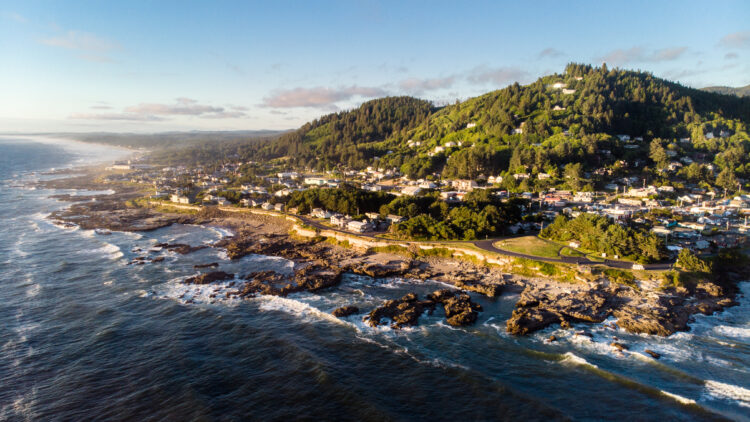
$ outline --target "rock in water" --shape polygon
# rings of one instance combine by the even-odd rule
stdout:
[[[645,353],[649,355],[655,359],[659,359],[661,356],[660,354],[649,349],[645,349],[644,352]]]
[[[205,268],[215,268],[219,266],[220,265],[216,262],[211,262],[213,263],[203,264],[197,264],[192,267],[196,269]]]
[[[234,277],[234,274],[228,273],[221,271],[217,271],[215,272],[206,273],[191,277],[187,278],[184,282],[186,284],[207,284],[212,283],[218,281],[223,281],[235,278]]]
[[[628,350],[628,346],[625,345],[617,342],[613,342],[609,345],[612,347],[616,349],[621,352],[624,351]]]
[[[333,315],[340,318],[349,316],[350,315],[355,314],[359,312],[359,308],[355,306],[344,306],[336,309],[332,311],[332,315]]]

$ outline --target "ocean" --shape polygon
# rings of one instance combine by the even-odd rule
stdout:
[[[495,299],[472,295],[484,308],[476,325],[463,328],[448,327],[440,313],[422,317],[418,327],[401,330],[368,327],[355,315],[340,320],[329,313],[338,306],[354,304],[364,311],[411,291],[421,295],[446,286],[436,283],[346,275],[339,286],[313,294],[301,293],[282,298],[225,299],[223,286],[185,286],[178,281],[197,273],[192,265],[220,262],[220,270],[240,274],[261,270],[292,271],[291,262],[278,257],[250,256],[230,262],[223,251],[207,248],[184,256],[153,247],[157,242],[208,244],[232,233],[213,227],[177,225],[149,232],[100,235],[92,231],[59,226],[44,217],[68,204],[49,198],[54,193],[103,194],[107,192],[35,189],[28,183],[56,176],[44,174],[51,169],[113,160],[126,154],[122,150],[73,142],[43,143],[9,137],[0,143],[0,420],[16,421],[95,420],[378,420],[750,420],[750,283],[743,283],[739,306],[713,316],[697,316],[691,331],[666,338],[628,334],[600,324],[575,326],[593,333],[593,339],[554,327],[520,339],[505,333],[505,324],[519,296],[508,294]],[[164,256],[164,262],[128,266],[134,257]],[[630,346],[630,351],[619,355],[608,345],[616,338]],[[647,347],[663,355],[659,361],[643,355]],[[553,343],[544,341],[553,333],[559,340]]]

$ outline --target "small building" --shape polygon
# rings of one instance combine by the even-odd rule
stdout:
[[[269,202],[264,202],[261,206],[262,209],[267,210],[271,210],[275,207]]]
[[[418,186],[408,186],[404,188],[403,188],[401,192],[403,195],[414,196],[418,195],[422,190],[422,188]]]
[[[276,211],[283,212],[285,207],[283,203],[276,203],[274,206],[274,210]]]
[[[311,211],[311,216],[318,218],[328,219],[332,217],[332,213],[326,210],[320,208],[316,208]]]
[[[346,223],[346,228],[351,231],[359,233],[363,233],[371,230],[371,224],[367,221],[359,221],[353,220]]]
[[[190,201],[188,197],[183,195],[172,194],[170,197],[170,201],[176,203],[185,204],[189,204]]]

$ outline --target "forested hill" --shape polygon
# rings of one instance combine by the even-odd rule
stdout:
[[[748,86],[733,88],[735,87],[719,86],[714,86],[702,88],[703,91],[711,92],[716,93],[728,95],[734,95],[740,97],[750,97],[750,85],[746,85]]]
[[[284,135],[275,141],[264,146],[257,155],[267,158],[283,158],[289,160],[289,164],[296,167],[329,168],[340,165],[353,168],[361,168],[370,165],[373,159],[380,151],[378,147],[386,138],[405,135],[407,131],[414,128],[424,121],[435,110],[430,102],[410,97],[387,97],[366,102],[354,110],[329,114],[304,125],[296,131]]]
[[[570,63],[563,73],[545,76],[526,86],[517,84],[442,108],[435,108],[429,102],[409,97],[390,97],[367,102],[355,110],[327,115],[260,147],[254,155],[254,159],[283,160],[289,167],[326,169],[339,168],[361,169],[371,165],[382,168],[396,168],[412,177],[426,177],[439,173],[444,177],[466,178],[515,173],[546,173],[561,179],[566,164],[579,163],[579,172],[614,166],[619,161],[653,168],[664,163],[648,160],[652,146],[679,153],[708,153],[710,160],[717,154],[732,147],[741,152],[738,164],[746,164],[750,143],[746,127],[750,120],[750,99],[717,94],[690,88],[656,77],[649,73]],[[735,173],[744,174],[744,168],[732,168]],[[690,137],[689,145],[677,140]],[[720,137],[721,131],[732,136]]]
[[[707,140],[704,134],[722,129],[737,135],[732,142],[747,138],[746,124],[750,121],[750,100],[700,91],[661,79],[647,73],[575,64],[569,64],[563,73],[543,77],[526,86],[514,85],[439,110],[417,127],[403,134],[395,134],[382,145],[379,166],[399,168],[410,176],[421,177],[440,170],[445,177],[473,178],[482,175],[494,175],[504,172],[555,173],[568,163],[580,163],[591,169],[624,159],[648,156],[650,140],[659,139],[665,146],[680,138],[689,138],[700,147]],[[644,138],[638,143],[646,149],[629,147],[617,135],[629,135],[631,139]],[[705,147],[714,151],[727,145],[713,141]]]

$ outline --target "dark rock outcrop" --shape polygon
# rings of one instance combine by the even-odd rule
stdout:
[[[229,280],[234,278],[234,274],[228,273],[221,271],[216,271],[214,272],[206,273],[191,277],[187,278],[184,282],[186,284],[208,284],[219,281],[224,281]]]
[[[336,309],[332,311],[332,315],[333,315],[340,318],[346,317],[353,314],[359,313],[359,308],[355,306],[344,306]]]

